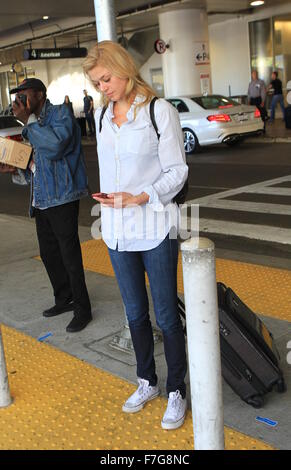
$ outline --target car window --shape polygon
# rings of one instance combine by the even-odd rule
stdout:
[[[203,108],[206,109],[221,109],[230,108],[236,106],[240,106],[238,105],[240,104],[235,101],[221,95],[211,95],[209,96],[191,97],[192,100]]]
[[[184,101],[183,101],[179,99],[169,99],[168,101],[176,108],[179,113],[185,112],[189,112],[189,110],[187,106]]]
[[[23,127],[23,126],[15,117],[11,116],[6,116],[4,117],[0,117],[0,129],[3,129],[15,127]]]

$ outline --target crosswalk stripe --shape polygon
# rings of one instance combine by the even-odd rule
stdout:
[[[258,191],[263,188],[282,183],[291,181],[291,175],[287,175],[287,176],[261,182],[233,189],[227,191],[221,192],[198,198],[188,201],[187,200],[188,204],[199,204],[202,206],[207,207],[209,202],[213,200],[221,199],[235,195],[243,193],[247,193],[251,191],[254,192]],[[278,188],[274,188],[275,190]]]
[[[275,195],[284,196],[291,196],[291,188],[265,187],[266,188],[252,189],[248,190],[248,193],[257,194]]]
[[[291,243],[291,229],[286,229],[278,227],[274,227],[261,225],[249,224],[226,221],[222,221],[211,219],[207,219],[201,218],[199,221],[199,226],[200,232],[206,233],[225,234],[232,236],[239,236],[260,241],[265,241],[278,243],[288,245]]]
[[[210,208],[233,211],[246,212],[261,214],[291,216],[291,205],[285,204],[268,203],[226,199],[233,196],[238,196],[245,193],[254,195],[257,194],[291,197],[291,188],[281,188],[274,185],[291,181],[291,175],[282,177],[214,194],[195,199],[187,202],[189,205],[193,204],[205,209]],[[236,222],[227,219],[219,220],[208,218],[199,218],[199,228],[200,232],[233,236],[237,236],[260,241],[264,241],[289,245],[291,244],[291,229],[283,228],[276,226],[268,226],[260,224],[252,224]],[[190,227],[191,220],[189,218],[188,225]]]
[[[268,214],[291,215],[291,206],[285,205],[266,203],[250,202],[244,201],[224,200],[218,199],[216,200],[210,201],[206,204],[198,203],[200,207],[209,208],[214,208],[219,209],[240,211],[247,212],[264,213]],[[193,201],[193,203],[197,204],[197,201]]]

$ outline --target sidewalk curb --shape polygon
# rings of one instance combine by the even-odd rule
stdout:
[[[291,143],[291,129],[290,131],[290,137],[267,137],[269,136],[263,137],[252,137],[244,139],[243,140],[244,142],[251,143]],[[96,146],[97,144],[95,139],[90,139],[92,140],[86,139],[82,139],[82,145],[85,146]]]
[[[253,138],[245,139],[244,142],[251,143],[271,143],[290,143],[291,145],[291,137],[285,137],[287,138],[279,137],[266,137],[262,138]]]
[[[287,143],[291,144],[291,136],[286,138],[280,137],[267,137],[259,138],[261,137],[256,138],[252,138],[244,139],[242,140],[246,143],[264,144],[281,143]],[[97,145],[95,140],[90,141],[86,140],[82,140],[82,146],[95,146]]]

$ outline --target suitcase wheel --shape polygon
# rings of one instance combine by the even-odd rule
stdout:
[[[259,396],[254,396],[246,400],[246,404],[247,403],[255,408],[261,408],[263,406],[264,402],[264,400],[262,396],[258,395]]]
[[[287,389],[286,384],[283,378],[279,380],[276,384],[276,389],[278,393],[282,393],[286,392]]]

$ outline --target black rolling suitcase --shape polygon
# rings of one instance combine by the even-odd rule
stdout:
[[[222,374],[225,380],[238,395],[247,403],[256,408],[262,407],[264,403],[264,395],[276,386],[277,391],[281,393],[286,390],[283,375],[279,367],[279,355],[274,344],[272,335],[261,320],[248,308],[232,290],[221,283],[217,283],[218,301],[220,329],[221,356]],[[178,306],[180,315],[185,318],[184,303],[178,298]]]
[[[274,343],[272,335],[264,324],[240,299],[230,288],[226,288],[225,284],[217,283],[220,330],[222,370],[222,374],[225,380],[238,395],[247,403],[257,408],[263,406],[265,393],[271,391],[275,385],[278,392],[284,392],[286,388],[282,372],[279,367],[279,356]]]
[[[291,105],[285,108],[285,125],[287,129],[291,129]]]

